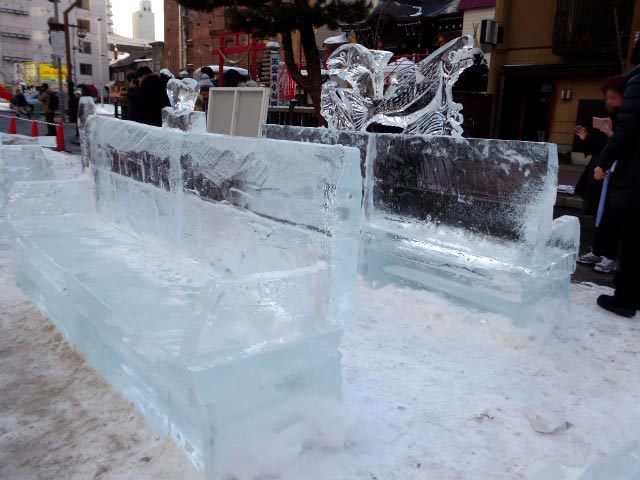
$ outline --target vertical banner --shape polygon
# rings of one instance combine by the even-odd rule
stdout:
[[[279,50],[271,50],[270,67],[270,105],[274,106],[278,105],[278,73],[280,61],[280,55]]]
[[[277,88],[278,94],[278,98],[281,100],[292,100],[295,98],[297,85],[293,79],[285,63],[280,63],[278,71],[278,84]]]

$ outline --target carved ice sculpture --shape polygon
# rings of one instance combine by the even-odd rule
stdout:
[[[193,109],[198,96],[200,92],[200,88],[199,84],[195,79],[187,78],[180,80],[173,78],[167,83],[167,91],[168,95],[171,100],[174,110],[180,110],[186,108]]]
[[[198,82],[191,78],[179,79],[171,78],[167,84],[167,94],[173,107],[164,107],[162,114],[163,126],[166,127],[179,129],[183,131],[192,131],[202,133],[206,132],[206,117],[204,112],[194,111],[195,103],[200,93],[200,87]]]
[[[368,49],[359,44],[347,44],[337,49],[329,58],[327,63],[331,79],[323,85],[321,111],[330,128],[345,130],[366,130],[369,125],[376,124],[402,128],[404,133],[461,136],[462,106],[453,101],[452,88],[463,71],[474,63],[469,51],[473,46],[473,36],[463,36],[446,44],[412,68],[399,69],[388,77],[389,86],[385,89],[385,79],[384,68],[392,57],[391,52]]]

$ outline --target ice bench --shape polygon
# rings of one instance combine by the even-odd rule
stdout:
[[[554,297],[567,300],[570,275],[574,272],[579,243],[579,223],[576,217],[563,217],[553,220],[558,167],[556,145],[530,142],[347,132],[313,128],[265,125],[265,137],[321,144],[338,144],[358,147],[361,153],[364,199],[360,273],[378,283],[393,282],[435,290],[481,308],[508,314],[515,319],[525,320],[531,311],[522,307],[536,305],[545,298]]]
[[[187,134],[94,115],[87,120],[86,151],[93,175],[67,181],[17,183],[10,194],[9,217],[15,235],[18,283],[102,375],[139,408],[158,431],[171,436],[196,465],[220,477],[259,452],[251,451],[252,444],[264,450],[277,434],[305,415],[324,416],[322,406],[340,398],[340,340],[343,325],[352,311],[357,263],[361,194],[358,154],[356,149],[206,134]]]

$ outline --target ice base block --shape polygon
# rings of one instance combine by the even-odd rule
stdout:
[[[550,299],[568,303],[570,275],[574,272],[579,244],[579,221],[574,217],[553,218],[558,168],[557,150],[553,144],[437,136],[378,134],[312,128],[266,125],[263,132],[266,137],[321,144],[354,146],[360,149],[364,198],[360,258],[360,274],[375,284],[393,283],[437,291],[470,306],[506,314],[518,322],[528,322],[537,305]]]
[[[184,450],[194,464],[216,478],[232,473],[250,455],[261,455],[258,450],[310,415],[324,415],[321,406],[340,401],[340,342],[343,326],[351,313],[355,283],[360,197],[357,151],[338,147],[312,146],[287,150],[287,142],[208,135],[196,136],[94,116],[87,122],[88,153],[93,172],[75,180],[16,183],[10,194],[8,213],[16,250],[18,284],[89,361],[92,366],[141,410],[155,430],[169,436]],[[306,170],[307,178],[296,175]]]

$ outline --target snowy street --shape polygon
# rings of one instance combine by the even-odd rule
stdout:
[[[549,308],[544,321],[527,329],[512,328],[510,321],[497,315],[475,314],[427,292],[401,291],[391,286],[376,291],[360,283],[356,318],[346,332],[342,347],[345,420],[338,425],[318,425],[313,440],[302,451],[264,448],[266,458],[250,462],[254,470],[277,478],[392,479],[498,479],[531,478],[548,467],[566,466],[578,471],[637,439],[640,428],[639,331],[638,322],[621,319],[595,308],[596,289],[572,284],[573,313],[560,317]],[[5,240],[0,249],[0,386],[0,461],[2,478],[137,479],[200,478],[181,452],[168,441],[156,438],[146,425],[143,417],[118,395],[70,348],[57,330],[14,285],[12,260]]]

